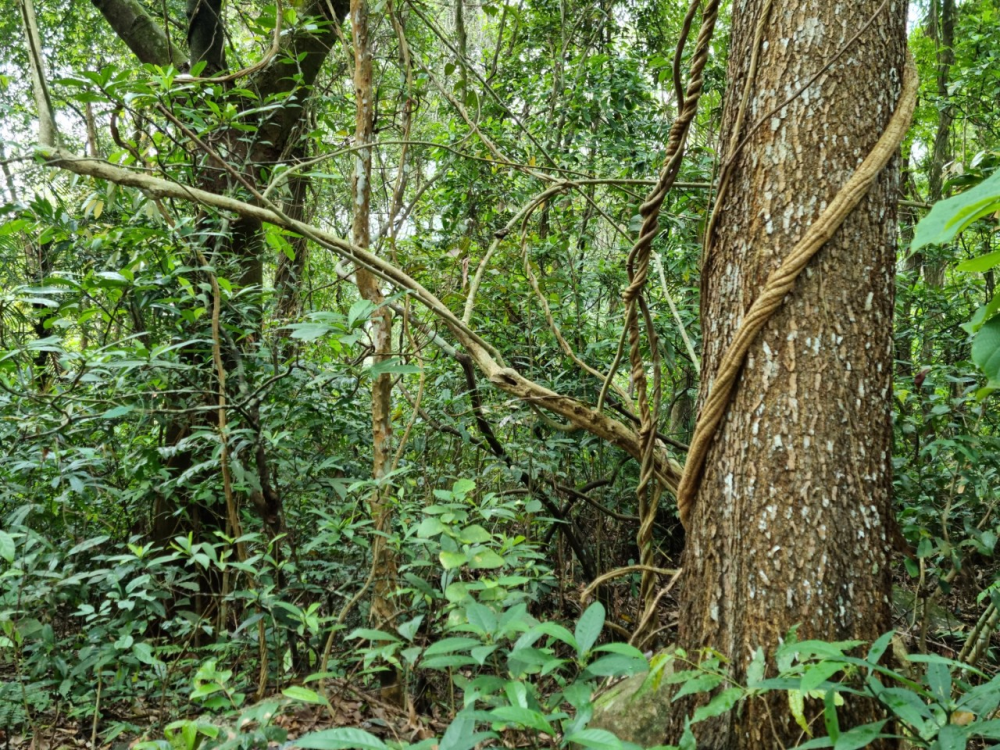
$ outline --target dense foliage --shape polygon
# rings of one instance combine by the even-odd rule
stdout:
[[[1000,187],[1000,24],[995,0],[917,4],[910,42],[923,78],[919,111],[904,147],[896,317],[895,492],[900,531],[894,601],[900,657],[884,658],[890,643],[790,644],[746,685],[727,684],[717,655],[652,656],[673,641],[676,611],[669,586],[649,612],[639,597],[639,569],[590,587],[600,575],[637,563],[639,465],[622,450],[490,385],[412,295],[383,284],[381,306],[358,292],[352,266],[310,239],[267,222],[249,233],[231,214],[52,169],[35,154],[37,112],[19,12],[0,13],[0,191],[0,737],[8,745],[68,732],[98,745],[139,737],[148,747],[259,746],[317,729],[300,747],[384,747],[386,742],[456,750],[495,740],[545,746],[622,747],[605,729],[588,728],[607,678],[646,674],[643,691],[669,684],[715,696],[690,721],[702,721],[767,691],[784,690],[809,747],[861,747],[882,734],[904,733],[916,747],[964,747],[968,736],[1000,737],[992,718],[1000,699],[993,635],[1000,624],[994,560],[1000,480],[1000,298],[995,283]],[[370,190],[371,249],[417,280],[496,348],[503,361],[545,389],[594,404],[632,424],[627,361],[605,385],[577,359],[607,374],[620,346],[627,256],[677,108],[671,63],[686,7],[664,0],[431,4],[389,1],[370,7],[375,132]],[[233,80],[138,61],[91,2],[58,0],[36,4],[62,144],[71,151],[247,200],[265,196],[312,225],[350,237],[357,189],[353,24],[302,14],[305,3],[227,3],[225,53]],[[680,462],[693,426],[699,377],[699,260],[714,176],[728,40],[724,13],[706,72],[706,89],[679,180],[662,209],[649,297],[662,375],[661,436]],[[279,40],[333,28],[328,56],[311,87],[276,86],[249,68]],[[389,464],[373,479],[372,385],[391,377]],[[674,570],[685,542],[667,494],[655,512],[656,565]],[[875,698],[887,708],[886,722],[839,731],[836,708],[856,696]],[[187,21],[180,0],[140,5],[183,46]],[[383,309],[392,311],[391,353],[377,353],[372,331]],[[279,154],[271,113],[296,112]],[[304,82],[304,58],[280,47],[278,57]],[[374,549],[386,549],[395,578],[375,576]],[[809,724],[803,704],[823,704],[824,727]],[[952,9],[953,39],[942,38],[941,3]],[[375,597],[390,601],[391,621],[373,619]],[[392,509],[388,525],[375,518],[372,496]]]

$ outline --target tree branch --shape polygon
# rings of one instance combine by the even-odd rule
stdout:
[[[121,40],[125,43],[141,62],[164,66],[170,64],[179,69],[187,60],[187,53],[173,45],[162,28],[144,9],[138,0],[91,0],[92,4],[98,9]]]

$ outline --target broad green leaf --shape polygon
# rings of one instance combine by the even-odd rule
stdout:
[[[473,647],[481,645],[481,640],[467,637],[449,637],[432,643],[424,652],[425,656],[429,656],[437,654],[445,654],[468,650]]]
[[[956,271],[967,272],[984,272],[1000,264],[1000,251],[995,251],[991,253],[959,263],[956,267]]]
[[[467,556],[465,552],[443,550],[439,555],[440,561],[445,570],[450,570],[464,565],[467,561]]]
[[[570,631],[564,627],[554,622],[542,622],[532,628],[533,631],[537,631],[561,641],[575,650],[578,648],[577,642]]]
[[[591,750],[621,750],[622,746],[621,740],[610,732],[602,729],[594,728],[589,728],[573,734],[565,739],[569,742],[575,743]]]
[[[988,739],[996,740],[1000,739],[1000,720],[995,719],[976,723],[970,725],[970,734]]]
[[[967,746],[967,740],[970,733],[970,727],[952,724],[948,724],[941,728],[937,740],[937,747],[941,750],[964,750]]]
[[[625,655],[637,659],[645,660],[645,655],[636,647],[626,643],[611,643],[609,644],[600,646],[594,649],[595,652],[604,652]]]
[[[906,688],[885,688],[879,692],[878,697],[879,701],[888,708],[895,717],[909,725],[919,734],[923,737],[923,731],[927,722],[931,721],[933,717],[928,706],[920,696]]]
[[[466,710],[459,713],[448,727],[439,744],[439,750],[469,750],[484,739],[497,736],[492,733],[475,733],[475,719],[471,711]]]
[[[722,676],[715,674],[706,673],[697,676],[685,681],[674,696],[672,701],[676,701],[685,696],[691,694],[710,691],[716,688],[723,680]]]
[[[743,695],[743,689],[734,687],[723,691],[717,695],[706,705],[698,708],[695,712],[692,719],[692,723],[700,721],[720,715],[730,710]]]
[[[466,607],[466,616],[470,625],[480,630],[487,635],[492,635],[496,631],[498,623],[495,613],[488,606],[475,602]]]
[[[484,665],[486,660],[491,654],[497,650],[498,646],[496,645],[484,645],[471,649],[470,655],[480,666]]]
[[[1000,209],[1000,170],[978,185],[952,198],[937,202],[928,214],[918,224],[915,229],[911,250],[916,251],[928,244],[945,244],[952,241],[958,234],[978,219]]]
[[[746,672],[747,687],[754,688],[764,679],[765,673],[765,655],[763,649],[759,647],[755,650],[753,658]]]
[[[469,561],[469,565],[471,569],[494,569],[504,566],[504,559],[494,551],[489,549],[481,549],[471,554]]]
[[[418,629],[424,618],[424,615],[419,615],[397,627],[397,631],[401,636],[408,641],[412,641]]]
[[[789,690],[788,694],[789,710],[798,725],[808,736],[812,736],[812,732],[804,712],[804,694],[802,690]]]
[[[327,325],[319,323],[298,323],[284,326],[292,331],[291,338],[306,341],[311,341],[319,338],[334,330],[333,328]]]
[[[869,745],[880,736],[882,728],[887,721],[881,721],[856,727],[849,730],[839,735],[838,739],[834,742],[834,750],[858,750]]]
[[[452,490],[453,494],[460,497],[463,497],[474,491],[476,484],[473,480],[467,479],[460,479],[454,483]]]
[[[801,682],[801,690],[804,694],[815,689],[833,675],[842,670],[845,665],[840,663],[829,661],[824,661],[817,664],[807,667]]]
[[[0,531],[0,559],[2,559],[9,563],[13,562],[15,555],[15,546],[13,538],[7,533],[1,530]]]
[[[611,654],[597,659],[586,667],[586,673],[598,676],[631,676],[648,670],[648,664],[644,657],[637,658],[618,654]]]
[[[868,653],[867,660],[873,664],[878,662],[887,649],[894,635],[894,631],[888,631],[873,643]]]
[[[142,642],[132,644],[132,653],[140,662],[151,666],[160,663],[153,654],[152,648],[148,643]]]
[[[422,660],[420,666],[429,669],[444,669],[468,666],[475,664],[476,662],[473,658],[456,654],[443,654],[430,657]]]
[[[447,531],[447,527],[437,518],[433,516],[427,516],[418,527],[416,532],[418,537],[425,538],[430,538]]]
[[[323,730],[305,735],[294,741],[292,745],[309,750],[349,750],[353,749],[366,750],[387,750],[386,744],[377,737],[361,729],[343,727]]]
[[[488,542],[492,539],[492,535],[484,528],[480,525],[474,524],[464,528],[460,533],[459,537],[462,542],[466,544],[478,544]]]
[[[833,691],[828,691],[824,698],[824,723],[828,735],[834,743],[838,742],[840,737],[839,719],[837,713],[835,700]]]
[[[353,327],[355,323],[368,318],[375,309],[375,305],[370,301],[363,299],[357,299],[352,305],[348,313],[347,320],[349,326]]]
[[[74,546],[67,552],[67,556],[71,556],[104,543],[111,537],[103,535],[89,539],[88,539]]]
[[[102,419],[108,419],[108,420],[125,416],[134,410],[134,406],[130,405],[120,405],[122,406],[117,406],[104,412],[101,416]]]
[[[581,659],[595,644],[604,626],[605,618],[605,610],[601,602],[594,602],[582,614],[575,627],[575,637],[578,644],[577,654]]]
[[[357,628],[348,635],[346,639],[354,639],[361,638],[373,641],[386,641],[399,642],[400,639],[393,635],[382,631],[366,628]]]
[[[310,689],[300,686],[293,685],[286,688],[282,691],[283,695],[293,700],[299,701],[312,704],[325,705],[328,701],[318,693]]]
[[[501,706],[489,712],[496,720],[506,723],[512,723],[554,735],[555,731],[543,715],[539,712],[517,706]]]
[[[951,698],[951,675],[947,665],[939,663],[930,663],[927,667],[926,680],[935,698],[943,705],[948,703]]]
[[[996,315],[983,325],[973,340],[971,356],[973,361],[990,380],[1000,380],[1000,315]]]

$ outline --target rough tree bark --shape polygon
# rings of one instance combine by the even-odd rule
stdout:
[[[894,160],[828,243],[815,256],[749,350],[740,380],[710,450],[688,530],[678,643],[692,655],[711,647],[732,660],[733,678],[739,681],[758,646],[770,655],[791,627],[800,623],[800,638],[874,639],[890,627],[888,550],[891,479],[891,391],[897,168]],[[776,2],[762,28],[759,65],[739,133],[733,138],[759,20],[769,0],[744,0],[733,7],[732,39],[721,138],[721,164],[733,159],[732,177],[713,236],[708,239],[703,269],[702,324],[704,347],[700,400],[703,404],[721,356],[767,276],[795,244],[875,144],[896,107],[904,65],[906,2],[895,0],[857,0],[836,4],[815,0]],[[800,735],[783,698],[772,705],[753,700],[742,713],[694,726],[700,748],[726,750],[791,746]],[[830,60],[877,13],[872,25],[838,58]],[[800,95],[781,105],[825,66],[830,66]],[[861,707],[843,723],[860,720],[871,707]]]

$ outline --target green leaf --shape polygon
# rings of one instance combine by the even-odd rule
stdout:
[[[474,481],[469,479],[460,479],[454,483],[452,490],[454,496],[463,497],[474,491],[476,485]]]
[[[681,687],[674,696],[672,701],[676,701],[689,694],[711,691],[723,681],[723,677],[721,675],[706,673],[684,681]]]
[[[563,642],[575,650],[578,648],[578,643],[568,629],[554,622],[543,622],[533,627],[531,631],[536,631],[552,637]]]
[[[445,570],[450,570],[464,565],[467,561],[467,556],[465,552],[443,550],[439,555],[440,561]]]
[[[311,341],[319,338],[334,330],[332,327],[321,323],[299,323],[284,326],[292,331],[291,338],[306,341]]]
[[[930,709],[921,697],[910,690],[895,687],[885,689],[879,692],[878,697],[879,701],[885,705],[896,718],[904,722],[921,735],[927,722],[933,719]]]
[[[758,647],[755,651],[751,662],[747,669],[746,678],[748,688],[755,688],[764,679],[765,673],[765,655],[763,649]]]
[[[798,725],[807,735],[811,736],[812,732],[810,728],[804,712],[804,694],[802,690],[788,690],[788,699],[790,712]]]
[[[429,669],[444,669],[468,666],[477,663],[473,658],[456,654],[444,654],[427,658],[421,661],[420,666]]]
[[[132,652],[138,661],[147,665],[154,666],[160,663],[153,654],[152,648],[148,643],[142,642],[137,642],[132,645]]]
[[[1,530],[0,531],[0,559],[2,559],[9,563],[13,563],[15,555],[15,546],[13,538],[7,533]]]
[[[490,715],[499,721],[506,723],[512,723],[554,735],[555,731],[542,714],[527,708],[509,705],[510,706],[501,706],[491,711]]]
[[[878,662],[887,649],[894,635],[894,631],[888,631],[873,643],[868,653],[867,660],[873,664]]]
[[[397,631],[401,636],[408,641],[412,641],[418,629],[424,618],[424,615],[419,615],[397,627]]]
[[[427,516],[418,527],[416,532],[418,537],[425,538],[430,538],[447,531],[447,527],[437,518],[432,516]]]
[[[467,650],[473,647],[481,645],[481,640],[467,637],[450,637],[435,642],[428,647],[424,652],[425,656],[450,653]]]
[[[619,654],[631,657],[637,659],[645,660],[645,655],[636,647],[626,643],[612,643],[592,649],[596,652],[603,652]]]
[[[374,310],[376,306],[368,300],[363,299],[359,299],[352,304],[348,313],[347,320],[349,327],[353,327],[355,323],[369,317]]]
[[[484,528],[480,525],[474,524],[463,529],[460,533],[459,537],[462,542],[468,544],[476,544],[488,542],[492,539],[492,535]]]
[[[815,689],[833,675],[842,670],[845,666],[844,664],[830,661],[824,661],[817,664],[808,666],[802,678],[800,690],[805,693]]]
[[[723,714],[730,710],[743,695],[743,689],[734,687],[723,691],[714,697],[707,705],[700,707],[695,711],[691,722],[694,723]]]
[[[581,659],[595,644],[603,628],[605,620],[605,610],[601,602],[594,602],[582,614],[575,627],[575,637],[578,644],[577,654]]]
[[[594,750],[620,750],[622,747],[622,742],[615,735],[608,731],[596,728],[588,728],[575,733],[565,739],[568,742],[575,743],[587,748]]]
[[[311,704],[325,705],[329,702],[318,693],[310,689],[300,686],[292,686],[285,688],[282,692],[283,695],[293,700]]]
[[[971,357],[974,362],[990,380],[1000,380],[1000,315],[994,315],[979,331],[973,340]]]
[[[489,549],[481,549],[471,554],[469,561],[470,569],[494,569],[504,566],[504,559],[495,552]]]
[[[971,727],[950,724],[941,728],[937,740],[937,747],[941,750],[965,750],[967,746],[967,741]]]
[[[832,741],[836,744],[839,740],[840,736],[839,720],[836,709],[835,694],[833,691],[828,691],[824,697],[824,722],[827,733]]]
[[[956,271],[967,272],[984,272],[1000,264],[1000,251],[995,251],[991,253],[959,263],[956,267]]]
[[[470,655],[478,665],[483,666],[486,660],[491,654],[497,650],[498,646],[496,645],[484,645],[471,649]]]
[[[112,419],[124,416],[134,410],[134,406],[128,405],[123,405],[115,407],[104,412],[101,416],[102,419]]]
[[[366,628],[357,628],[348,635],[346,639],[352,639],[361,638],[373,641],[387,641],[398,642],[401,640],[393,635],[382,631]]]
[[[644,657],[637,658],[618,654],[611,654],[598,659],[587,666],[586,673],[597,676],[631,676],[648,670],[648,664]]]
[[[470,750],[477,744],[485,739],[495,737],[494,733],[475,732],[475,719],[471,711],[461,711],[454,719],[442,738],[438,750]]]
[[[933,206],[931,210],[918,224],[915,229],[911,250],[916,251],[927,244],[945,244],[952,241],[957,235],[976,220],[993,212],[1000,208],[1000,170],[978,185],[952,198],[940,201]]]
[[[943,705],[948,704],[951,698],[951,675],[947,665],[939,663],[930,663],[927,667],[926,680],[934,697]]]
[[[490,635],[494,634],[497,628],[498,624],[497,618],[494,612],[488,606],[475,602],[466,607],[466,616],[470,625],[480,630],[485,634]]]
[[[858,750],[867,746],[880,736],[882,728],[886,722],[885,720],[860,726],[851,729],[841,734],[834,744],[834,750]]]
[[[74,546],[67,552],[67,556],[71,556],[104,543],[110,538],[108,534],[88,539]]]
[[[356,748],[363,750],[387,750],[386,744],[377,737],[363,730],[354,728],[334,728],[311,733],[294,740],[293,745],[308,750],[348,750]]]

